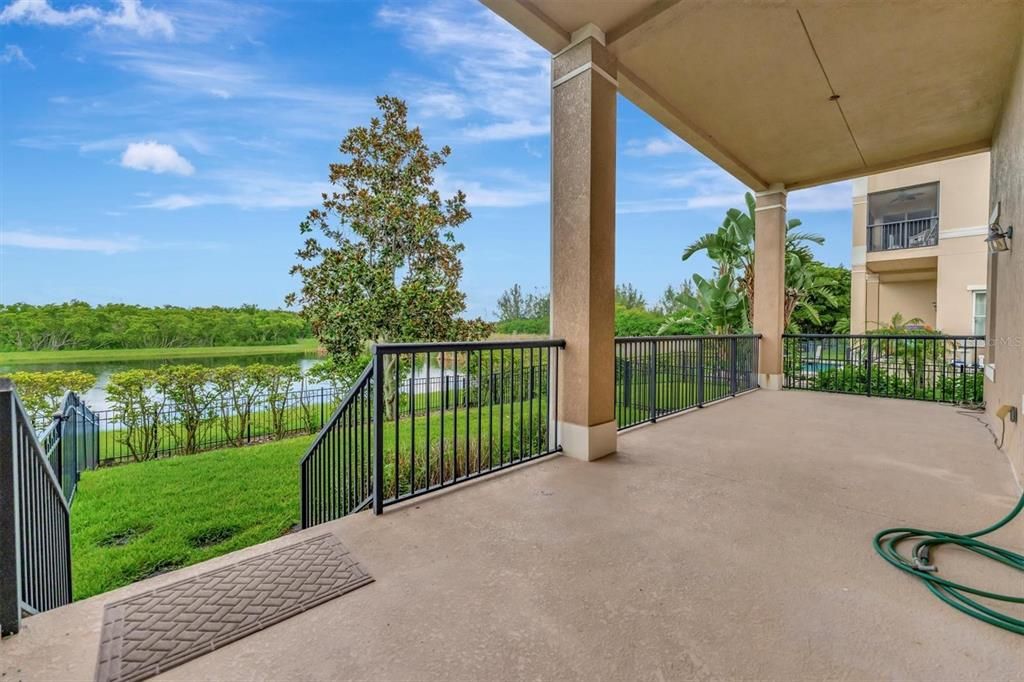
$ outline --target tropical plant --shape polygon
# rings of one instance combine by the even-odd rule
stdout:
[[[849,333],[851,274],[850,269],[844,266],[829,266],[815,260],[805,264],[804,267],[820,285],[809,288],[804,299],[805,305],[797,306],[786,328],[803,333]]]
[[[720,284],[727,277],[731,285],[746,301],[747,327],[751,326],[750,316],[754,303],[754,259],[755,215],[756,203],[752,193],[746,192],[745,197],[746,211],[734,208],[728,209],[722,224],[715,232],[705,234],[686,248],[681,259],[685,261],[697,253],[704,252],[717,265],[717,280]],[[808,244],[824,244],[824,236],[797,230],[803,223],[794,217],[788,221],[786,227],[786,263],[795,255],[809,262],[813,258]]]
[[[677,315],[666,320],[658,334],[674,333],[676,329],[694,329],[690,333],[710,333],[719,334],[742,333],[749,331],[750,325],[746,299],[735,288],[735,282],[730,272],[711,279],[705,279],[699,275],[693,275],[693,293],[684,290],[678,296],[680,310]]]
[[[43,372],[25,371],[14,372],[8,375],[13,382],[23,406],[35,424],[41,424],[48,421],[59,408],[64,395],[69,391],[82,394],[95,384],[96,378],[93,374],[76,370],[67,371],[60,370]]]
[[[811,297],[833,310],[840,305],[839,300],[833,290],[837,283],[829,275],[820,271],[807,252],[798,250],[786,253],[784,312],[784,328],[789,329],[793,326],[794,313],[801,312],[809,322],[819,327],[824,323],[817,305],[812,304]]]
[[[466,307],[465,294],[458,288],[463,270],[459,255],[465,247],[455,239],[455,230],[471,217],[462,190],[443,200],[435,185],[435,172],[446,163],[451,151],[447,145],[434,152],[426,145],[419,127],[409,128],[406,103],[386,95],[376,99],[381,115],[371,118],[369,125],[353,127],[338,146],[344,160],[330,164],[329,179],[333,187],[300,225],[300,233],[307,237],[290,272],[302,278],[301,290],[286,297],[289,305],[297,303],[317,338],[335,360],[344,365],[361,355],[365,341],[383,342],[478,339],[486,335],[491,327],[480,319],[466,320],[461,317]],[[398,400],[393,380],[385,381],[385,414],[390,417]],[[385,378],[393,375],[390,367],[384,367]]]

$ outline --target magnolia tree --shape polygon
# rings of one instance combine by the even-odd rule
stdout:
[[[435,187],[435,172],[444,165],[452,150],[446,146],[434,152],[425,143],[419,127],[409,128],[406,105],[401,99],[385,96],[376,99],[380,112],[368,125],[352,128],[338,147],[344,159],[328,167],[332,191],[323,194],[321,206],[311,210],[299,229],[306,239],[290,272],[302,278],[301,290],[286,297],[289,305],[298,304],[313,331],[338,367],[349,367],[365,350],[365,342],[472,340],[485,336],[491,327],[480,319],[464,320],[465,294],[458,288],[463,270],[459,255],[465,247],[455,239],[455,230],[471,217],[462,190],[444,199]],[[384,367],[385,410],[391,416],[397,400],[393,367]]]

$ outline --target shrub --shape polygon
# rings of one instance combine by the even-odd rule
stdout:
[[[14,382],[19,398],[34,423],[47,422],[59,408],[64,394],[69,391],[83,393],[95,384],[96,378],[93,374],[76,370],[70,371],[51,371],[43,372],[23,371],[11,373],[8,377]]]
[[[106,388],[107,397],[123,427],[118,433],[118,437],[136,462],[155,456],[159,445],[159,429],[161,413],[164,405],[164,397],[157,392],[157,374],[154,370],[134,369],[112,374]]]
[[[171,428],[167,431],[177,440],[183,435],[184,441],[181,448],[188,454],[199,452],[200,429],[211,421],[215,405],[221,393],[213,382],[213,373],[211,369],[197,364],[162,365],[157,370],[157,388],[177,410],[181,429]]]
[[[226,437],[230,439],[237,445],[241,445],[246,439],[253,409],[259,396],[259,385],[250,366],[227,365],[212,369],[211,380],[220,394],[220,410],[222,427]]]

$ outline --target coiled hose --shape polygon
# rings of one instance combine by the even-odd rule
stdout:
[[[876,552],[890,564],[920,580],[936,596],[947,604],[968,615],[1011,632],[1024,635],[1024,620],[995,610],[971,598],[970,595],[1008,603],[1024,604],[1024,596],[1013,596],[990,592],[943,579],[937,575],[937,569],[930,561],[931,549],[944,545],[954,545],[996,561],[1024,573],[1024,555],[976,539],[991,533],[1008,524],[1024,510],[1024,493],[1020,499],[1008,515],[993,525],[978,531],[963,535],[949,532],[933,531],[911,528],[891,528],[880,531],[874,538],[873,543]],[[897,548],[900,543],[919,538],[910,557],[903,556]]]

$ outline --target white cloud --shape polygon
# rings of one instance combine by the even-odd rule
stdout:
[[[141,36],[146,37],[159,34],[168,39],[173,38],[175,33],[173,22],[169,16],[162,12],[142,7],[140,0],[119,0],[120,12],[107,14],[103,25],[121,28],[136,33]]]
[[[382,24],[399,29],[404,42],[417,52],[418,56],[436,56],[451,76],[451,82],[442,85],[449,106],[440,111],[449,113],[449,118],[470,118],[464,132],[467,139],[478,141],[518,139],[547,135],[549,131],[550,59],[548,53],[490,11],[477,5],[464,2],[437,2],[415,7],[384,7],[377,15]],[[412,94],[410,99],[416,108],[437,111],[436,87],[432,85]]]
[[[190,162],[179,154],[173,146],[152,141],[146,141],[129,144],[122,155],[120,163],[123,167],[160,174],[167,172],[182,175],[190,175],[194,174],[194,168]]]
[[[740,207],[744,206],[743,194],[749,189],[718,166],[703,165],[680,172],[663,174],[655,178],[641,178],[641,184],[648,186],[653,183],[668,188],[686,192],[681,195],[648,199],[632,199],[617,202],[617,212],[622,214],[633,213],[652,213],[673,212],[699,209]],[[787,205],[790,212],[823,212],[849,209],[851,192],[849,183],[844,182],[791,192],[787,198]]]
[[[462,96],[456,93],[448,91],[431,91],[417,96],[416,101],[423,114],[429,117],[438,117],[450,119],[460,119],[466,115],[467,104]]]
[[[18,45],[8,44],[0,54],[0,63],[6,64],[13,63],[17,63],[29,69],[35,69],[34,65],[26,56],[23,51]]]
[[[846,210],[852,210],[852,191],[851,182],[845,181],[802,190],[796,190],[789,194],[787,204],[789,209],[810,212]]]
[[[485,179],[467,179],[439,171],[436,175],[437,189],[443,197],[451,196],[460,188],[466,195],[469,209],[484,208],[513,208],[540,204],[548,202],[550,198],[550,191],[547,183],[540,183],[523,175],[505,170],[479,169],[476,175]]]
[[[173,38],[175,33],[173,21],[169,15],[163,12],[143,7],[140,0],[117,0],[117,9],[113,11],[105,11],[90,5],[77,5],[64,10],[57,9],[51,6],[48,0],[14,0],[0,12],[0,24],[7,23],[33,24],[62,27],[78,25],[87,25],[99,28],[111,28],[123,30],[145,37],[158,35],[168,39]]]
[[[79,237],[21,231],[5,231],[0,233],[0,246],[7,247],[16,247],[40,250],[56,250],[104,253],[108,255],[139,250],[141,244],[137,237],[100,238]]]
[[[330,186],[328,182],[300,181],[276,175],[249,172],[241,170],[228,170],[209,174],[209,178],[219,189],[212,191],[188,194],[178,193],[156,197],[139,207],[172,211],[203,206],[232,206],[243,210],[256,209],[312,208],[320,202],[322,193],[329,190]]]
[[[630,140],[626,145],[625,153],[630,156],[645,157],[654,157],[687,152],[692,150],[682,139],[670,133],[660,137],[654,137],[641,140]]]

